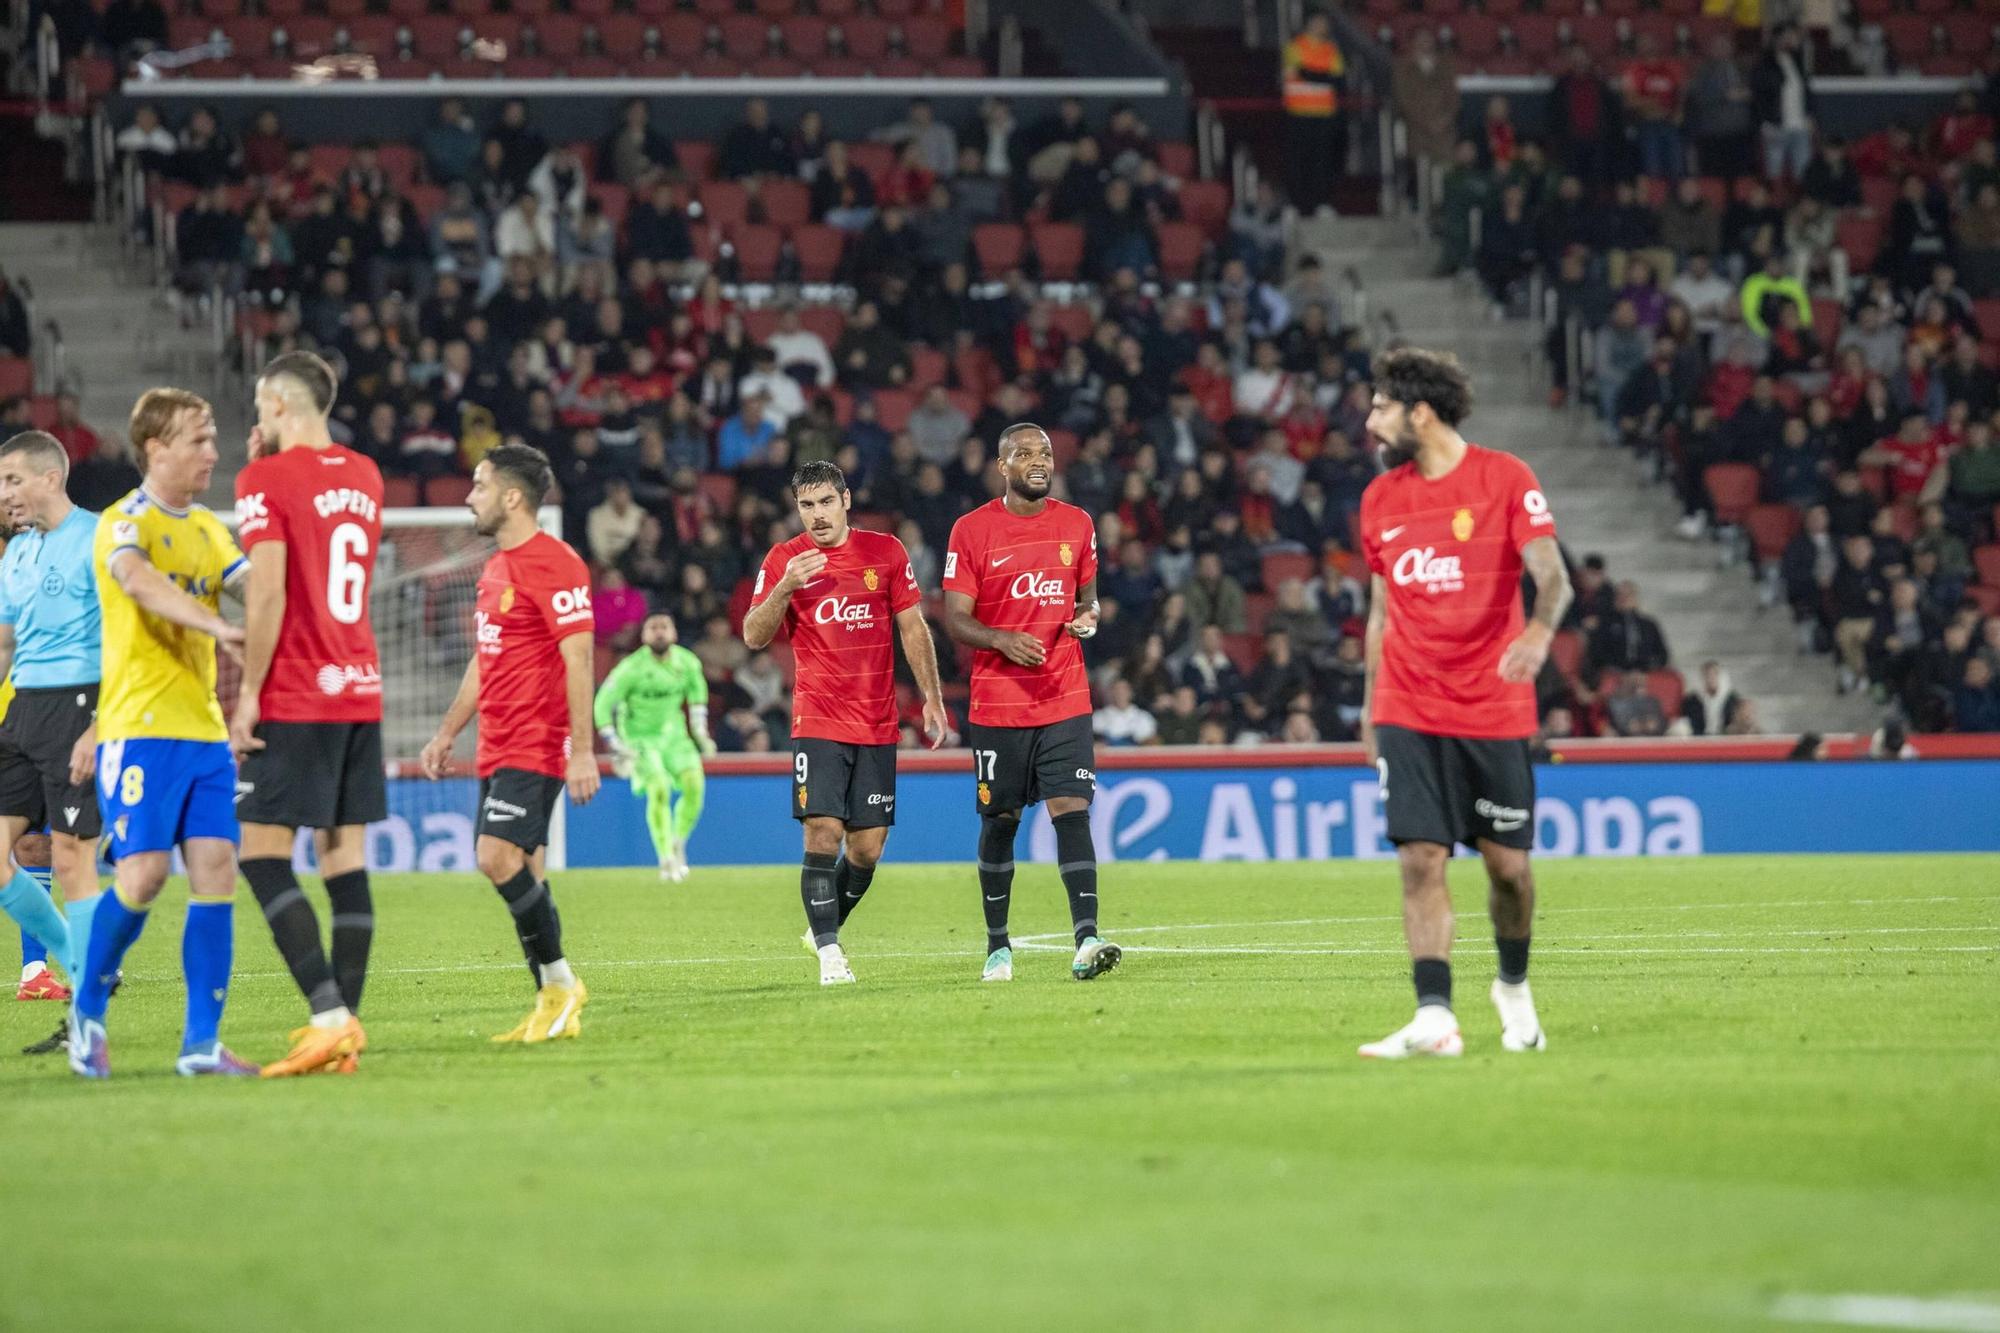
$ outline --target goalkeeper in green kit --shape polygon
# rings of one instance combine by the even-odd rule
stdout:
[[[614,771],[629,778],[645,800],[648,828],[659,859],[661,879],[679,882],[687,878],[686,843],[701,815],[706,788],[701,758],[716,753],[707,722],[708,687],[699,658],[677,644],[677,628],[672,615],[655,611],[642,623],[642,647],[613,668],[596,695],[594,721],[614,753]]]

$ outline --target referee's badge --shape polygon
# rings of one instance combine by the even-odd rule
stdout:
[[[502,592],[499,604],[499,610],[501,614],[507,614],[511,609],[515,600],[515,590],[510,586],[506,586]]]
[[[870,592],[877,591],[880,581],[877,573],[872,567],[864,571],[863,582],[866,589]]]
[[[1070,543],[1064,542],[1059,545],[1059,560],[1066,567],[1072,565],[1074,561],[1074,551]]]
[[[1454,538],[1461,542],[1469,540],[1474,530],[1474,518],[1470,508],[1459,508],[1454,516],[1451,527]]]

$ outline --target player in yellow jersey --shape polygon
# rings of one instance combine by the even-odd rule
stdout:
[[[117,876],[97,906],[71,1018],[70,1063],[77,1074],[93,1078],[109,1077],[104,1021],[112,981],[169,874],[172,851],[178,844],[187,866],[190,894],[182,950],[188,1004],[179,1074],[255,1076],[259,1070],[223,1048],[217,1036],[233,960],[233,910],[239,831],[234,809],[236,769],[216,693],[216,649],[240,656],[245,633],[222,618],[217,605],[224,590],[239,591],[248,566],[225,524],[194,500],[207,487],[218,459],[214,414],[204,399],[184,390],[161,388],[143,394],[131,415],[130,437],[144,482],[102,515],[93,550],[102,615],[103,675],[98,714],[97,783]]]

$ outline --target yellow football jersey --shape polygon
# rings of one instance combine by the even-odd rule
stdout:
[[[210,636],[143,612],[120,586],[108,567],[111,555],[123,549],[137,551],[174,584],[213,610],[225,584],[246,567],[245,559],[225,524],[203,505],[179,513],[164,506],[140,488],[103,513],[95,537],[94,557],[103,625],[103,671],[97,717],[99,741],[139,738],[226,741],[227,729],[216,694],[216,644]]]

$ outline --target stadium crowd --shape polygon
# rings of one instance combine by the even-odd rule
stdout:
[[[1088,648],[1107,743],[1351,740],[1359,717],[1366,582],[1351,522],[1375,466],[1366,433],[1370,348],[1340,317],[1342,289],[1309,258],[1287,271],[1281,198],[1268,185],[1228,210],[1126,106],[1094,126],[1076,102],[1025,128],[995,99],[971,126],[945,126],[922,101],[860,143],[828,141],[814,116],[785,128],[756,100],[715,148],[664,139],[636,99],[595,144],[549,144],[519,101],[481,128],[449,99],[418,144],[301,149],[267,111],[238,142],[201,110],[175,131],[143,107],[118,140],[181,206],[170,224],[179,284],[190,294],[238,293],[246,306],[250,363],[299,345],[331,353],[344,373],[340,426],[392,476],[391,504],[456,503],[472,461],[506,438],[536,444],[557,463],[566,521],[596,569],[599,634],[608,648],[627,647],[649,607],[671,609],[724,699],[715,731],[725,749],[782,745],[789,700],[784,646],[752,655],[735,638],[756,560],[796,528],[784,488],[798,463],[831,458],[850,476],[858,522],[900,535],[926,588],[935,588],[951,522],[999,491],[990,443],[1002,426],[1031,415],[1053,429],[1066,496],[1099,517],[1103,627]],[[1756,730],[1754,709],[1672,671],[1658,626],[1590,560],[1578,572],[1582,596],[1539,692],[1551,736]],[[1188,213],[1207,218],[1194,263],[1168,259],[1170,230]],[[768,226],[781,241],[746,273],[742,242]],[[805,254],[832,232],[837,259]]]
[[[2000,161],[1995,158],[1996,79],[1922,125],[1890,125],[1849,143],[1816,132],[1811,81],[1799,33],[1783,28],[1747,60],[1725,39],[1690,69],[1647,48],[1619,69],[1572,61],[1553,89],[1555,135],[1546,143],[1516,132],[1506,99],[1493,98],[1476,128],[1456,143],[1435,219],[1445,267],[1476,272],[1499,316],[1545,316],[1556,402],[1576,394],[1597,413],[1607,445],[1631,451],[1646,474],[1677,489],[1683,538],[1722,540],[1726,555],[1747,546],[1767,604],[1791,608],[1803,653],[1831,653],[1837,690],[1868,689],[1918,730],[1994,730],[2000,662],[2000,389]]]

